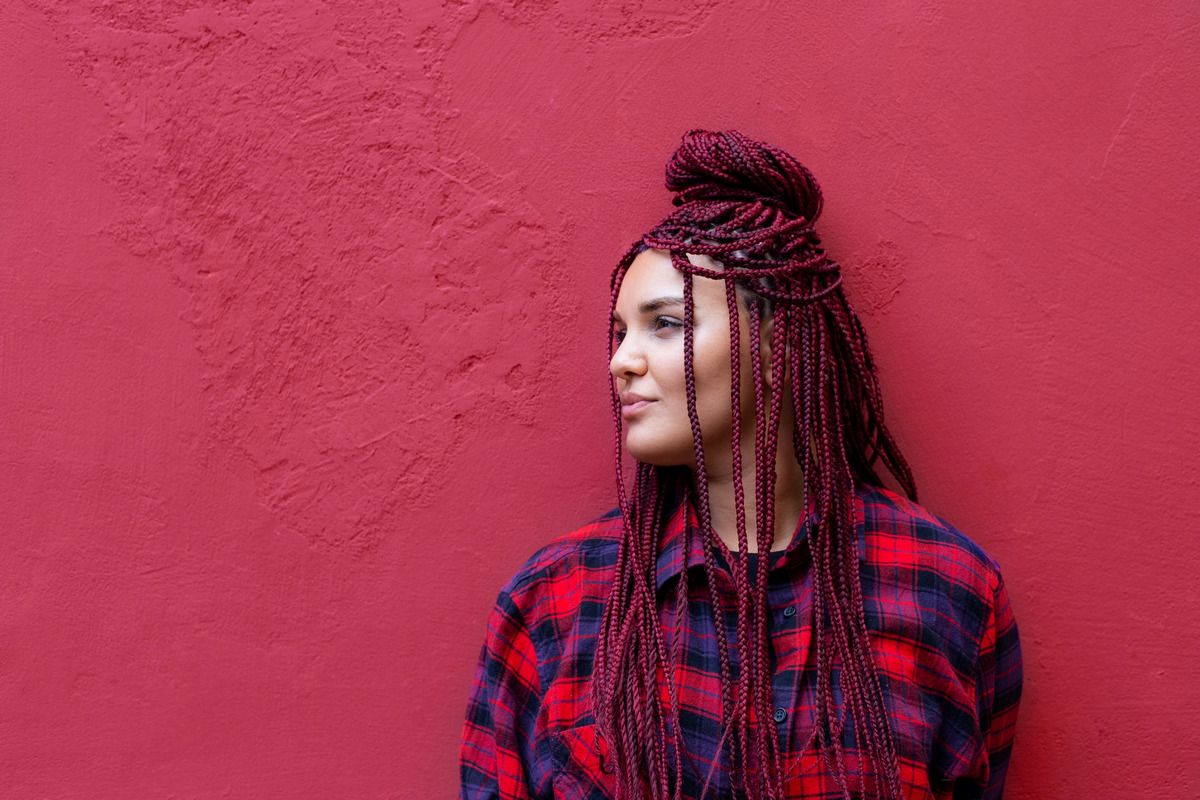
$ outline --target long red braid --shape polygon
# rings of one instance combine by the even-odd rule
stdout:
[[[861,323],[842,294],[838,265],[826,256],[812,225],[821,211],[821,192],[811,173],[786,152],[735,132],[690,131],[667,165],[667,185],[678,208],[630,249],[613,273],[612,306],[634,256],[647,247],[670,251],[674,267],[684,274],[684,356],[688,409],[695,450],[695,476],[687,485],[698,519],[708,587],[715,586],[717,538],[712,529],[706,468],[697,413],[693,350],[693,276],[724,280],[730,315],[732,363],[733,459],[738,552],[730,561],[736,593],[737,680],[733,676],[721,602],[713,600],[721,684],[721,748],[725,748],[736,792],[750,798],[783,798],[785,772],[774,725],[766,597],[766,563],[751,577],[741,459],[739,292],[751,296],[747,309],[755,402],[756,424],[755,507],[757,553],[769,554],[774,538],[775,463],[784,392],[767,390],[759,348],[764,313],[774,315],[770,385],[782,388],[789,373],[796,421],[793,448],[818,515],[809,536],[813,574],[818,710],[813,736],[849,799],[852,785],[874,798],[902,798],[897,753],[871,652],[859,582],[854,511],[854,483],[881,484],[874,465],[881,463],[913,500],[917,496],[911,472],[885,425],[878,382]],[[618,494],[625,525],[615,575],[604,614],[593,675],[593,702],[598,729],[608,741],[620,797],[682,798],[683,770],[697,771],[680,733],[676,670],[681,664],[689,591],[686,568],[674,591],[675,637],[668,650],[657,612],[655,567],[659,537],[680,472],[638,463],[632,495],[626,490],[621,468],[622,428],[619,401],[613,388]],[[842,736],[849,721],[864,761],[856,784],[848,776]],[[712,269],[689,262],[686,253],[710,256],[724,268]],[[843,705],[839,709],[833,688],[836,663]],[[696,776],[706,791],[714,775],[701,769]]]

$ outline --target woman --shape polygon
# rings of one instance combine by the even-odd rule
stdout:
[[[813,229],[822,196],[812,175],[787,153],[734,132],[691,131],[666,166],[677,209],[624,256],[613,277],[611,363],[617,441],[619,509],[539,551],[504,589],[490,620],[461,745],[463,798],[549,798],[999,798],[1003,789],[1021,686],[1020,648],[1005,589],[995,562],[966,537],[916,504],[913,476],[884,423],[879,387],[863,329],[841,291],[838,265],[826,256]],[[621,448],[637,461],[632,493],[622,480]],[[880,464],[909,499],[883,488]]]

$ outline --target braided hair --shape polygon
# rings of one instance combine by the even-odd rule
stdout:
[[[783,798],[786,771],[772,719],[773,699],[767,619],[767,565],[751,574],[740,439],[744,423],[740,408],[739,296],[746,295],[755,406],[755,544],[761,557],[770,552],[774,541],[776,458],[785,390],[796,417],[791,444],[817,517],[809,535],[813,575],[818,709],[812,736],[848,799],[851,789],[842,737],[849,722],[863,762],[860,780],[867,797],[902,798],[897,751],[871,652],[858,573],[853,491],[857,482],[879,485],[878,464],[887,470],[911,499],[917,497],[912,473],[884,424],[879,384],[862,325],[842,293],[839,266],[824,253],[813,225],[821,211],[822,195],[813,175],[788,153],[735,132],[688,132],[666,166],[666,181],[677,209],[630,248],[613,273],[611,313],[623,278],[637,254],[649,247],[669,252],[673,266],[684,276],[684,374],[696,465],[685,488],[696,514],[703,552],[708,586],[715,586],[717,537],[712,528],[708,481],[697,408],[694,363],[694,276],[724,281],[731,325],[732,461],[738,553],[730,561],[736,593],[736,640],[740,665],[734,680],[723,610],[714,608],[721,688],[721,735],[717,756],[726,751],[735,792],[755,800]],[[614,384],[618,495],[624,523],[615,576],[604,612],[593,674],[593,703],[598,730],[608,741],[620,797],[682,798],[684,764],[691,761],[681,735],[676,669],[681,664],[683,634],[667,644],[659,622],[654,569],[659,539],[681,471],[638,462],[631,493],[621,473],[622,417]],[[675,630],[682,632],[689,602],[687,568],[674,587]],[[761,339],[766,315],[773,319],[769,365],[761,364]],[[832,684],[836,664],[842,698],[840,710]],[[711,784],[711,771],[703,778],[702,796]]]

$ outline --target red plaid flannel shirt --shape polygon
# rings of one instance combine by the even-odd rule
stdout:
[[[1001,797],[1023,679],[1018,633],[998,567],[975,543],[922,508],[885,490],[862,486],[856,500],[862,594],[875,662],[899,753],[902,781],[907,797],[946,800]],[[466,716],[461,752],[462,800],[613,797],[613,777],[604,761],[606,745],[596,732],[590,702],[590,677],[600,623],[622,531],[620,516],[614,512],[540,549],[504,588],[491,615]],[[788,773],[788,797],[841,798],[841,790],[810,737],[817,711],[810,558],[807,542],[810,515],[785,551],[772,555],[768,583],[775,719]],[[687,624],[683,667],[678,670],[682,733],[693,764],[707,775],[714,758],[718,760],[709,797],[730,796],[726,755],[714,753],[720,733],[719,669],[711,602],[692,602]],[[657,564],[660,616],[669,639],[676,634],[669,602],[673,583],[686,563],[693,593],[705,585],[702,549],[684,554],[684,525],[696,525],[691,508],[681,503],[664,530]],[[726,613],[730,660],[737,664],[732,580],[721,568],[712,594]],[[693,775],[685,759],[684,796],[697,797],[705,776]],[[849,724],[845,737],[849,767],[857,763]],[[840,701],[835,663],[835,697]]]

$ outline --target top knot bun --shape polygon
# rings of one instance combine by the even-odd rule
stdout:
[[[800,162],[783,150],[752,139],[737,131],[716,132],[693,130],[687,133],[666,166],[666,187],[677,194],[674,203],[680,205],[696,201],[761,202],[812,223],[821,214],[822,194],[814,177]]]

